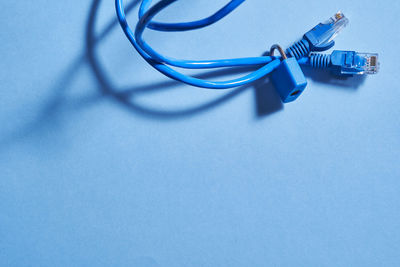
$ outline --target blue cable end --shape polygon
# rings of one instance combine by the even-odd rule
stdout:
[[[305,34],[302,39],[294,44],[285,51],[290,57],[294,57],[298,59],[308,56],[312,52],[318,52],[325,51],[331,48],[335,45],[334,38],[339,34],[342,29],[348,25],[349,21],[342,12],[338,12],[324,23],[320,23],[312,29]]]
[[[342,76],[351,75],[355,75],[374,74],[378,73],[380,65],[379,61],[379,57],[377,53],[360,53],[353,51],[344,51],[334,50],[331,55],[315,54],[311,54],[309,58],[308,64],[315,68],[325,69],[329,69],[333,74]]]
[[[297,99],[303,92],[307,85],[307,81],[301,68],[299,64],[296,59],[292,57],[293,58],[288,58],[282,61],[278,68],[271,74],[271,80],[279,94],[282,102],[286,103],[291,102]]]
[[[379,60],[378,54],[374,53],[360,53],[352,51],[334,51],[331,55],[331,67],[330,67],[334,74],[341,75],[353,75],[374,74],[378,73],[380,65]]]
[[[338,12],[330,18],[325,22],[319,24],[305,34],[303,38],[309,42],[311,51],[318,52],[325,51],[333,47],[335,43],[334,39],[340,32],[344,28],[348,25],[349,21],[342,12]]]

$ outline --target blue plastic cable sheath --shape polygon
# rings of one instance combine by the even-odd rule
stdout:
[[[184,60],[176,59],[164,56],[157,52],[149,45],[144,41],[142,37],[143,33],[147,26],[151,21],[153,17],[163,9],[169,5],[177,1],[178,0],[164,0],[159,2],[155,5],[143,15],[137,24],[135,34],[135,38],[138,44],[149,56],[155,60],[175,67],[184,68],[194,69],[213,68],[228,67],[237,66],[251,66],[262,65],[267,64],[272,61],[272,58],[267,56],[262,57],[240,58],[234,59],[212,60],[192,61],[194,60]]]
[[[135,38],[143,50],[151,57],[155,60],[161,62],[165,63],[172,66],[183,68],[197,69],[210,68],[230,67],[237,66],[245,66],[262,65],[267,64],[273,60],[269,57],[254,57],[233,59],[211,60],[203,60],[199,61],[187,60],[181,60],[168,57],[164,56],[153,50],[151,46],[146,43],[142,38],[143,31],[146,29],[146,24],[151,23],[151,20],[157,13],[170,4],[178,0],[170,0],[168,1],[163,1],[158,3],[159,8],[153,8],[153,12],[148,12],[147,18],[143,18],[144,14],[142,15],[140,20],[137,26],[135,34]],[[146,7],[151,1],[147,0],[143,0],[142,4]],[[228,4],[225,8],[225,12],[229,12],[226,11],[234,6]],[[230,2],[238,2],[237,0]],[[238,3],[235,4],[238,6]]]
[[[229,2],[229,3],[212,15],[206,18],[195,21],[178,23],[165,23],[157,22],[153,21],[148,24],[147,27],[154,30],[163,31],[185,31],[197,29],[208,26],[220,20],[226,16],[234,10],[241,4],[246,0],[233,0]],[[139,19],[147,12],[150,7],[152,0],[143,0],[139,9]]]
[[[308,57],[303,57],[297,60],[300,65],[310,65],[310,58]]]
[[[264,66],[252,73],[240,78],[226,81],[209,81],[188,76],[176,71],[162,63],[156,61],[141,48],[136,41],[133,33],[127,22],[125,13],[123,7],[123,0],[115,0],[116,9],[118,20],[126,36],[137,51],[148,63],[160,72],[168,77],[196,87],[215,89],[225,89],[237,87],[251,83],[263,77],[272,71],[280,65],[280,60],[269,57],[270,63]],[[162,1],[161,4],[168,5],[167,1]],[[154,11],[157,5],[148,11],[149,12]],[[170,0],[169,2],[174,2]]]

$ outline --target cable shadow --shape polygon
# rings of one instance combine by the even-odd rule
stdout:
[[[334,75],[328,71],[320,69],[316,69],[308,66],[302,66],[303,71],[305,76],[313,80],[314,82],[334,85],[338,88],[345,89],[356,90],[364,83],[366,79],[366,75],[343,76],[338,76]]]
[[[67,95],[68,90],[79,73],[88,62],[88,56],[85,50],[79,55],[65,68],[65,70],[59,77],[55,79],[55,84],[51,86],[50,92],[51,93],[47,100],[42,106],[36,116],[33,120],[3,136],[0,140],[0,152],[10,146],[15,142],[29,138],[41,138],[45,135],[55,131],[57,127],[61,126],[60,120],[64,112],[68,111],[72,111],[76,112],[88,107],[88,105],[96,103],[103,98],[97,91],[95,95],[89,95],[73,99],[68,98]],[[99,43],[109,35],[110,33],[118,24],[117,19],[112,19],[99,34],[96,38],[96,43]],[[134,0],[126,5],[126,11],[130,12],[139,4],[140,0]]]
[[[99,89],[103,94],[114,97],[112,98],[127,108],[131,111],[147,117],[158,119],[175,119],[193,116],[204,112],[216,107],[240,94],[254,85],[248,85],[237,88],[230,91],[224,95],[206,103],[196,106],[179,110],[159,110],[140,105],[134,101],[134,97],[138,94],[148,93],[167,89],[182,84],[179,82],[171,80],[169,81],[121,90],[114,85],[112,81],[108,76],[97,56],[95,51],[97,40],[94,33],[97,15],[101,0],[94,0],[91,7],[86,32],[86,55],[93,74],[99,86]],[[248,71],[254,70],[254,68],[238,68],[234,69],[225,69],[211,71],[195,77],[205,79],[216,77],[220,77],[226,75],[239,74]],[[269,115],[283,107],[275,102],[280,99],[272,98],[274,99],[264,99],[268,102],[263,102],[263,99],[258,99],[257,103],[264,106],[271,104],[272,107],[280,107],[276,109],[272,108],[268,112],[256,113],[263,116]],[[260,86],[259,89],[257,91],[261,90]]]
[[[134,113],[154,119],[178,119],[190,117],[210,110],[232,99],[247,90],[254,89],[255,105],[255,117],[260,118],[268,116],[284,108],[277,93],[266,77],[252,84],[231,90],[226,94],[206,103],[186,109],[176,110],[158,110],[141,105],[135,101],[135,96],[169,89],[183,84],[172,80],[168,81],[129,88],[117,88],[109,77],[96,54],[96,46],[110,34],[118,24],[117,18],[112,19],[96,37],[95,32],[95,25],[101,0],[94,0],[91,5],[87,22],[85,33],[84,51],[70,65],[57,81],[51,92],[51,96],[37,115],[37,118],[23,127],[11,133],[0,141],[0,147],[8,145],[17,139],[21,139],[34,134],[41,135],[45,133],[53,132],[60,123],[59,119],[65,111],[78,111],[104,99],[112,99]],[[89,66],[91,71],[94,76],[98,93],[70,100],[67,96],[67,91],[85,64]],[[333,76],[329,72],[303,67],[305,75],[316,82],[333,84],[340,88],[349,88],[355,90],[365,81],[365,76],[357,76],[346,78]],[[235,69],[224,69],[205,73],[197,76],[204,79],[226,75],[239,74],[253,69],[251,68],[237,68]],[[141,0],[132,0],[126,7],[126,13],[131,12],[139,4]]]
[[[100,42],[104,40],[118,24],[117,18],[112,19],[96,37],[95,26],[101,0],[94,0],[91,5],[87,22],[85,33],[84,51],[68,66],[63,74],[57,79],[51,90],[51,95],[39,111],[35,119],[5,136],[0,141],[0,148],[4,149],[16,141],[31,137],[43,138],[43,135],[54,133],[61,125],[60,120],[65,113],[76,112],[107,98],[112,99],[134,113],[154,119],[180,119],[200,114],[210,110],[232,99],[245,91],[254,87],[257,107],[256,117],[264,117],[284,108],[279,98],[274,97],[274,90],[265,80],[231,90],[227,93],[211,101],[189,108],[178,110],[158,110],[141,105],[135,102],[135,96],[146,94],[157,91],[167,90],[177,86],[185,86],[181,83],[173,80],[128,88],[117,88],[112,82],[96,54],[96,48]],[[67,93],[73,82],[87,63],[95,79],[97,93],[73,98],[68,97]],[[195,77],[204,79],[232,75],[254,70],[253,68],[242,68],[213,70]],[[141,0],[134,0],[126,5],[127,14],[137,7]]]

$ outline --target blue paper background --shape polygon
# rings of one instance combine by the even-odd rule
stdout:
[[[187,33],[170,33],[146,32],[146,39],[165,54],[180,58],[204,59],[262,55],[274,42],[287,46],[316,24],[341,10],[350,18],[350,25],[338,36],[336,49],[341,49],[380,53],[381,69],[380,74],[363,79],[337,80],[322,72],[308,72],[309,84],[305,92],[296,102],[282,106],[267,80],[231,91],[201,90],[170,81],[152,69],[133,50],[115,21],[114,0],[61,1],[36,0],[32,1],[0,1],[0,93],[0,266],[166,266],[400,266],[400,167],[399,50],[400,34],[398,25],[399,1],[346,0],[328,1],[248,1],[225,19],[209,28]],[[205,17],[227,1],[179,1],[158,18],[167,22]],[[223,71],[203,74],[210,79],[226,78],[238,74]],[[135,8],[128,16],[133,25],[137,16]]]

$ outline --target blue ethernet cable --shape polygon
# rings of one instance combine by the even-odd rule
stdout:
[[[196,21],[177,23],[165,23],[153,21],[154,17],[165,8],[178,0],[162,0],[151,6],[151,0],[142,0],[139,10],[139,19],[134,32],[127,23],[122,0],[115,0],[117,15],[120,24],[126,36],[137,51],[151,66],[168,77],[193,86],[212,89],[227,89],[251,83],[275,71],[280,67],[287,53],[289,58],[294,58],[298,64],[311,66],[317,68],[326,68],[339,75],[370,74],[377,73],[379,65],[377,54],[364,54],[348,51],[335,52],[330,55],[323,55],[311,52],[319,52],[327,50],[334,46],[335,42],[333,40],[340,31],[348,24],[348,20],[340,11],[327,21],[319,24],[305,34],[301,40],[295,43],[284,52],[281,57],[265,56],[241,58],[210,60],[186,60],[171,58],[163,55],[154,50],[142,37],[144,30],[149,29],[160,31],[188,31],[208,26],[220,20],[230,13],[246,0],[232,0],[211,16]],[[224,68],[228,67],[251,66],[260,68],[253,72],[240,78],[226,81],[209,81],[192,77],[181,73],[169,66],[180,68],[195,69]],[[283,70],[290,73],[284,77],[292,78],[298,74],[293,75],[291,68]],[[296,72],[302,71],[296,67]],[[280,77],[282,75],[274,75]]]
[[[322,69],[326,69],[330,70],[333,74],[342,76],[351,75],[376,74],[379,70],[378,54],[374,53],[360,53],[353,51],[341,51],[335,50],[329,55],[313,53],[307,59],[304,64],[315,68]]]
[[[154,30],[163,31],[185,31],[197,29],[210,25],[220,20],[229,14],[246,0],[234,0],[229,2],[229,3],[212,15],[206,18],[199,20],[190,22],[178,23],[170,23],[150,22],[147,27]],[[150,7],[152,0],[143,0],[140,7],[139,12],[139,19],[147,12]]]
[[[305,34],[302,39],[294,44],[286,50],[287,54],[298,59],[309,55],[311,51],[316,52],[320,52],[325,51],[331,48],[335,45],[334,39],[339,33],[342,29],[348,25],[349,21],[343,14],[342,12],[338,12],[330,18],[325,22],[319,24]]]
[[[263,77],[274,70],[280,63],[279,59],[277,59],[270,57],[260,57],[256,63],[258,66],[261,62],[265,65],[259,69],[243,77],[227,81],[209,81],[188,76],[181,73],[167,66],[164,62],[156,61],[149,55],[145,51],[138,43],[131,28],[129,26],[126,20],[126,16],[123,7],[122,0],[115,0],[118,20],[126,36],[137,51],[146,61],[158,71],[171,78],[193,86],[212,89],[225,89],[237,87],[251,83]],[[237,66],[242,66],[247,62],[247,59],[231,59],[226,60],[216,60],[197,62],[199,66],[203,65],[207,68]],[[148,15],[155,11],[157,12],[171,3],[177,0],[164,0],[152,7],[140,20],[145,21]],[[196,61],[188,62],[188,64],[193,63],[192,66],[196,66]],[[256,65],[252,63],[247,65]]]
[[[141,17],[139,21],[136,26],[135,34],[135,38],[139,46],[150,56],[155,60],[159,62],[162,62],[175,67],[195,69],[212,68],[224,67],[241,66],[251,66],[255,65],[266,64],[271,61],[271,57],[261,57],[249,58],[233,59],[212,61],[208,60],[206,61],[202,61],[180,60],[167,57],[160,54],[154,50],[143,40],[142,35],[147,26],[155,15],[167,6],[178,0],[164,0],[159,2]]]

